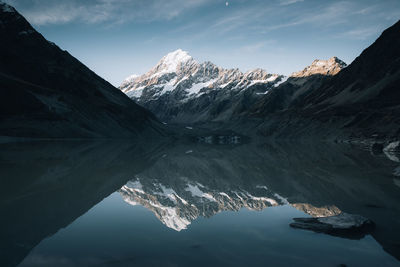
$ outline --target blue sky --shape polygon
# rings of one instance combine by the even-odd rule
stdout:
[[[156,64],[160,58],[169,52],[180,48],[187,51],[198,61],[209,61],[226,68],[238,68],[243,71],[259,67],[273,73],[287,74],[302,69],[316,58],[325,59],[336,56],[349,63],[377,38],[384,29],[390,26],[400,19],[400,0],[365,0],[351,1],[329,0],[255,0],[251,1],[237,0],[98,0],[5,0],[15,7],[47,38],[69,52],[105,79],[118,86],[124,78],[132,74],[142,74]]]

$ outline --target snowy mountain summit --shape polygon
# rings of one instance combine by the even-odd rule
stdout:
[[[130,76],[121,84],[120,89],[132,98],[147,98],[151,97],[153,99],[172,91],[180,91],[182,95],[182,100],[191,97],[196,97],[205,93],[210,90],[227,88],[241,90],[249,86],[259,83],[273,83],[283,77],[275,74],[270,74],[261,69],[257,69],[244,73],[241,72],[237,69],[224,69],[217,66],[210,62],[197,63],[186,51],[179,49],[164,56],[150,71],[143,75],[139,76]]]
[[[184,65],[185,63],[189,61],[193,61],[193,59],[187,52],[180,49],[177,50],[168,54],[161,59],[157,66],[156,70],[165,71],[169,73],[179,70],[180,65]]]
[[[250,88],[253,88],[253,94],[263,94],[267,93],[269,89],[282,80],[284,76],[275,74],[271,74],[261,69],[256,69],[243,73],[237,69],[226,69],[219,67],[208,61],[200,63],[195,60],[185,51],[179,49],[164,56],[153,68],[143,75],[138,76],[134,75],[129,77],[121,84],[120,89],[130,97],[153,112],[160,118],[167,121],[179,116],[180,110],[183,104],[188,105],[189,101],[196,110],[191,110],[192,113],[204,113],[206,110],[197,109],[200,104],[208,108],[211,101],[215,103],[224,100],[231,99],[236,96],[242,94]],[[187,120],[190,120],[187,114],[187,109],[185,116]],[[204,114],[203,120],[209,116]]]

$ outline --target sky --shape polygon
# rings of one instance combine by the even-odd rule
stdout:
[[[239,68],[242,72],[260,67],[269,72],[288,75],[295,71],[301,70],[315,59],[326,59],[335,56],[350,64],[361,52],[378,38],[382,31],[400,19],[400,0],[394,0],[247,0],[91,0],[2,0],[12,5],[46,38],[70,53],[102,77],[118,87],[127,76],[146,73],[166,54],[179,48],[189,52],[191,56],[199,62],[210,61],[223,68]]]

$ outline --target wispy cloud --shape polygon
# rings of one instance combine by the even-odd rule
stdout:
[[[312,10],[302,10],[302,12],[293,11],[293,9],[289,9],[288,5],[293,4],[300,0],[282,0],[276,5],[254,5],[218,19],[214,23],[210,28],[205,30],[209,33],[211,30],[220,34],[224,34],[230,32],[240,29],[248,34],[254,33],[263,34],[280,29],[303,25],[307,24],[314,27],[329,27],[347,22],[354,7],[348,1],[336,1],[332,3],[324,5],[320,8]],[[281,19],[276,19],[278,17]]]
[[[269,45],[276,43],[276,41],[274,40],[266,40],[268,41],[264,41],[248,44],[244,46],[240,47],[239,46],[238,52],[251,53],[259,52],[260,51],[264,49]]]
[[[325,35],[330,31],[330,37],[334,38],[341,37],[346,37],[350,39],[364,39],[375,35],[382,30],[382,25],[374,27],[367,23],[361,27],[352,21],[356,15],[358,19],[368,16],[373,12],[375,17],[380,17],[379,6],[366,5],[361,2],[342,1],[331,1],[316,5],[311,5],[306,1],[301,1],[308,5],[293,9],[290,5],[300,1],[296,0],[279,0],[271,4],[267,4],[264,2],[255,2],[251,5],[244,6],[240,8],[227,13],[206,22],[202,21],[193,21],[169,32],[171,33],[182,32],[182,34],[189,31],[185,38],[187,41],[192,40],[200,40],[208,38],[211,36],[224,36],[223,39],[241,39],[241,41],[248,39],[258,40],[261,38],[271,38],[285,28],[301,27],[305,31],[323,31]],[[244,50],[253,50],[260,45],[259,41],[257,46],[251,44]],[[389,15],[387,10],[381,14]]]
[[[261,17],[267,13],[268,9],[263,9],[250,7],[246,9],[242,9],[233,13],[230,15],[221,18],[216,21],[210,28],[220,33],[224,33],[244,27],[255,20]]]
[[[313,26],[317,26],[326,27],[343,23],[348,21],[349,16],[348,16],[351,9],[349,2],[342,1],[338,2],[335,2],[326,6],[319,10],[309,11],[304,12],[299,14],[295,16],[291,19],[282,23],[272,24],[264,26],[262,32],[266,32],[279,29],[307,24],[311,24]]]
[[[122,23],[134,20],[147,21],[147,22],[159,20],[169,20],[174,18],[186,11],[203,5],[212,1],[210,0],[196,0],[192,1],[180,0],[171,0],[167,1],[161,0],[138,0],[134,1],[128,0],[89,0],[81,1],[77,0],[63,1],[41,0],[27,0],[23,1],[11,0],[4,0],[13,5],[22,12],[25,17],[31,22],[36,25],[55,24],[62,24],[74,21],[84,22],[89,24],[105,22],[110,23]]]
[[[382,30],[381,28],[383,27],[376,26],[372,26],[374,27],[359,28],[353,29],[337,34],[336,37],[341,38],[351,39],[362,40],[369,38],[369,37],[378,35],[381,31]]]
[[[294,4],[300,2],[304,2],[304,0],[280,0],[280,5],[284,5],[282,6]]]

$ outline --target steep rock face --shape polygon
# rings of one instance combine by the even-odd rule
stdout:
[[[94,73],[68,53],[47,40],[40,34],[12,7],[4,3],[0,3],[0,120],[0,136],[25,137],[67,138],[82,137],[129,137],[141,135],[148,131],[155,133],[158,124],[152,114],[136,104],[117,89]]]
[[[254,109],[244,114],[244,119],[253,118],[261,118],[258,129],[259,134],[281,138],[300,138],[298,137],[348,140],[353,139],[364,139],[368,138],[390,140],[398,140],[400,133],[400,96],[399,92],[400,84],[400,21],[384,31],[380,37],[347,67],[333,76],[327,76],[321,80],[321,74],[315,74],[305,77],[295,77],[301,81],[308,77],[307,82],[299,87],[293,86],[290,81],[274,90],[274,94],[269,94],[257,103]],[[310,82],[309,78],[320,80],[318,83]],[[275,110],[269,107],[273,104],[278,106]],[[281,106],[275,103],[275,99],[279,99]],[[307,73],[308,67],[300,76]]]
[[[134,75],[128,78],[121,84],[120,89],[130,97],[156,114],[161,120],[169,122],[186,123],[217,121],[223,121],[228,119],[232,116],[235,109],[246,109],[253,101],[269,91],[276,84],[285,77],[281,75],[270,74],[260,68],[244,73],[236,69],[223,69],[210,62],[197,63],[187,52],[178,49],[162,58],[155,67],[145,74],[140,76]]]

